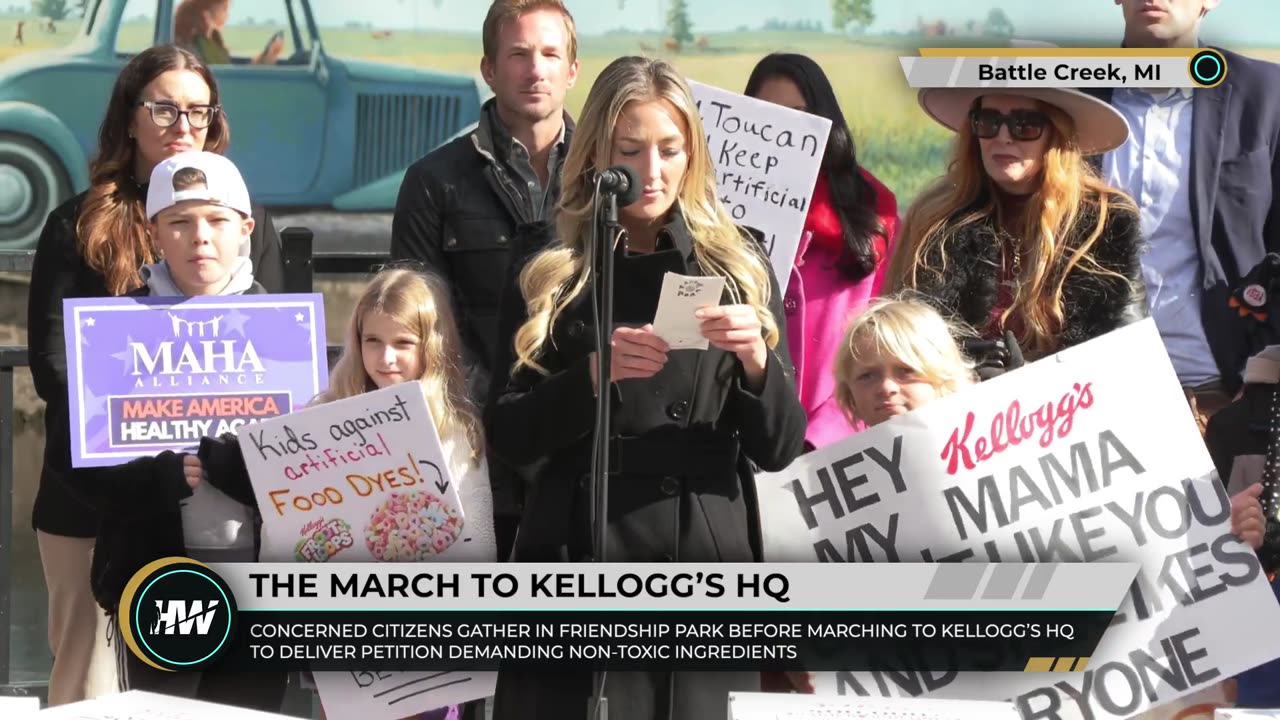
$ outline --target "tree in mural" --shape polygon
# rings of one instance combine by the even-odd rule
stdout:
[[[66,18],[69,10],[67,0],[33,0],[31,6],[34,13],[39,17],[45,17],[55,21],[59,21]]]
[[[832,24],[837,30],[863,32],[874,21],[874,13],[872,9],[872,0],[832,0]]]
[[[673,0],[667,16],[667,28],[670,41],[675,42],[675,49],[679,50],[684,44],[693,42],[692,25],[689,18],[687,0]]]
[[[984,24],[984,28],[987,34],[997,36],[1012,37],[1014,33],[1014,26],[1003,9],[997,7],[990,10]]]

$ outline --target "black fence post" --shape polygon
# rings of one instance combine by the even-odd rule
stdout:
[[[313,244],[314,234],[310,229],[303,227],[287,227],[280,232],[282,257],[284,266],[284,293],[313,293],[314,281]]]

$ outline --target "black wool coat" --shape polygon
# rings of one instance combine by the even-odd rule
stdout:
[[[664,368],[653,377],[606,384],[601,391],[613,392],[607,562],[751,562],[760,560],[758,514],[752,470],[780,471],[802,453],[806,423],[787,349],[782,299],[773,276],[770,309],[779,326],[781,342],[769,351],[764,385],[757,394],[745,387],[741,364],[734,355],[717,349],[672,351]],[[495,383],[484,416],[491,449],[517,464],[542,455],[549,456],[533,486],[516,541],[516,562],[582,561],[591,558],[590,474],[596,401],[590,375],[590,353],[595,350],[592,303],[593,287],[589,286],[558,315],[539,362],[551,372],[547,376],[526,368]],[[759,673],[610,673],[606,690],[613,720],[725,718],[727,691],[759,689]],[[653,321],[665,273],[703,274],[694,256],[692,236],[677,211],[660,234],[656,252],[630,256],[618,243],[614,279],[615,325],[639,326]],[[591,678],[589,674],[504,672],[500,675],[494,716],[499,720],[585,719]],[[500,337],[512,339],[528,313],[513,272],[501,311]],[[506,342],[498,367],[511,368],[514,358],[513,342]],[[758,242],[744,234],[743,242],[763,255]]]

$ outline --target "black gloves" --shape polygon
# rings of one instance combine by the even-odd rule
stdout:
[[[963,350],[976,363],[975,371],[982,382],[988,380],[1023,366],[1025,362],[1018,343],[1011,332],[1006,331],[1002,340],[967,339],[963,342]]]

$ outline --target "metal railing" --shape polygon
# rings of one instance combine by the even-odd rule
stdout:
[[[47,697],[47,683],[13,683],[11,662],[13,629],[12,599],[13,595],[13,522],[15,475],[14,438],[16,430],[14,368],[29,366],[27,348],[19,346],[0,346],[0,695],[29,695],[41,697],[42,705]],[[307,228],[290,227],[281,230],[281,249],[284,265],[284,293],[313,293],[315,275],[366,275],[387,261],[387,254],[362,251],[318,254],[313,251],[313,233]],[[30,273],[34,258],[34,251],[0,251],[0,272]],[[332,365],[342,347],[330,344],[327,357]]]

